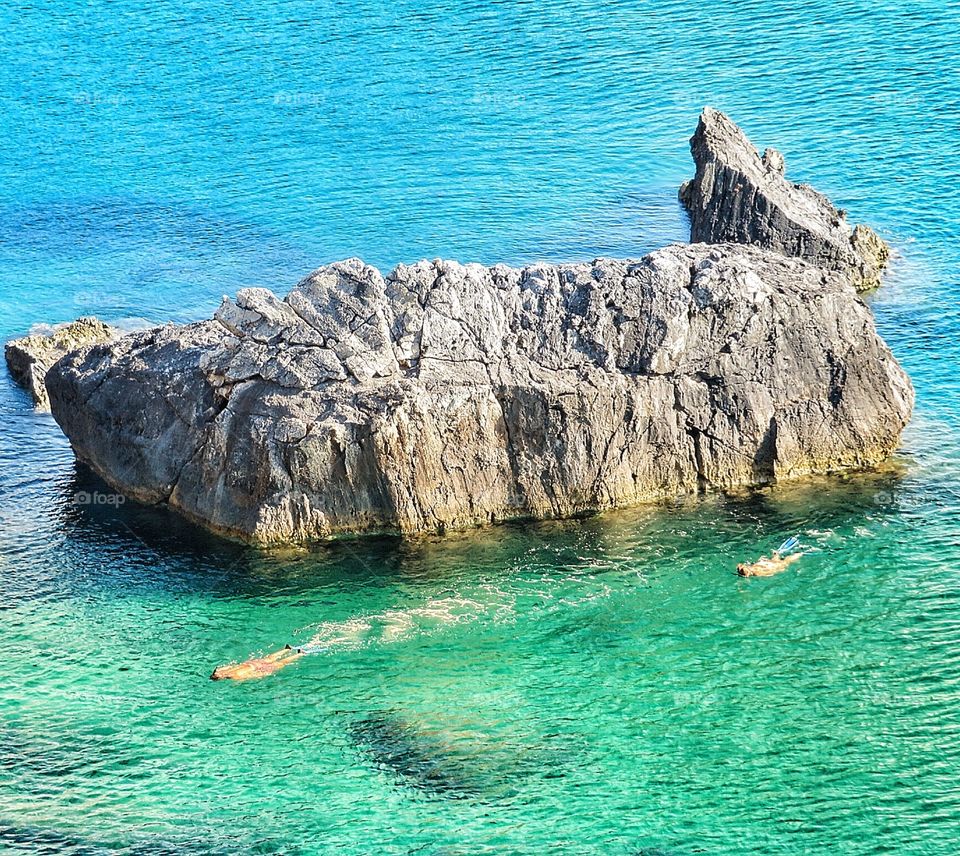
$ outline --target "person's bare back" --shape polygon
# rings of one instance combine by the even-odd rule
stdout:
[[[294,649],[287,645],[283,649],[261,657],[249,659],[243,662],[218,666],[210,676],[212,680],[230,679],[240,681],[263,678],[276,672],[299,659],[305,653],[300,649]]]
[[[767,577],[772,576],[784,570],[803,555],[803,553],[796,553],[783,557],[775,552],[772,557],[762,557],[754,563],[742,563],[737,566],[738,575],[746,577]]]

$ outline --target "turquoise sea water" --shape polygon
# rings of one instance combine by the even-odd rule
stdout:
[[[85,313],[127,323],[207,317],[225,293],[256,284],[282,292],[315,265],[355,254],[381,266],[439,256],[494,263],[637,255],[687,235],[675,187],[692,172],[687,143],[703,103],[727,110],[760,145],[782,149],[792,178],[809,181],[889,238],[897,251],[885,287],[871,300],[879,327],[917,385],[917,412],[896,458],[878,473],[555,523],[510,526],[413,542],[364,540],[269,556],[204,535],[159,509],[76,503],[105,487],[75,465],[64,437],[3,374],[0,388],[0,851],[15,853],[536,854],[946,854],[960,851],[960,207],[955,139],[960,128],[960,5],[952,2],[553,2],[340,3],[135,4],[61,1],[0,7],[0,331],[4,338]],[[329,648],[262,682],[235,686],[206,679],[214,665],[320,635]],[[741,581],[732,568],[797,531],[814,551],[783,576]]]

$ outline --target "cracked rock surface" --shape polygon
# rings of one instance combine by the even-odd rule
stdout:
[[[792,183],[786,179],[784,156],[774,149],[767,149],[761,157],[740,128],[723,113],[708,107],[702,112],[697,130],[690,143],[697,174],[680,188],[680,197],[691,217],[691,241],[714,243],[728,241],[770,248],[789,256],[803,258],[820,267],[846,272],[857,289],[863,291],[877,287],[889,255],[889,247],[872,229],[863,225],[852,227],[841,212],[824,196],[808,185]]]
[[[266,289],[243,289],[208,321],[141,332],[67,355],[46,376],[53,413],[81,459],[122,492],[146,502],[164,502],[212,530],[262,543],[296,542],[356,531],[424,532],[524,516],[557,517],[713,488],[748,485],[877,463],[893,450],[912,410],[913,392],[908,379],[880,337],[846,270],[823,269],[800,259],[743,244],[670,246],[636,261],[597,260],[591,264],[539,265],[519,269],[437,261],[400,266],[387,276],[356,259],[321,267],[280,299]]]

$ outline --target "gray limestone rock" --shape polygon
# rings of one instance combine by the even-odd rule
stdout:
[[[784,157],[778,150],[768,148],[761,157],[741,129],[722,113],[708,107],[702,112],[697,130],[690,143],[697,174],[680,188],[680,197],[691,217],[691,241],[713,243],[728,241],[770,248],[786,255],[802,258],[822,268],[846,272],[858,290],[865,291],[877,287],[889,255],[889,247],[872,229],[862,225],[852,228],[841,211],[835,208],[827,198],[807,185],[794,184],[786,179]]]
[[[265,289],[243,289],[208,321],[137,333],[63,357],[46,376],[52,410],[79,457],[122,492],[145,502],[164,502],[214,531],[261,543],[299,542],[345,533],[384,531],[414,533],[520,517],[559,517],[716,488],[750,485],[878,463],[894,449],[912,410],[911,383],[876,332],[872,316],[851,285],[850,274],[747,245],[666,247],[640,260],[511,268],[439,261],[400,266],[387,276],[356,259],[325,266],[300,282],[282,301]]]

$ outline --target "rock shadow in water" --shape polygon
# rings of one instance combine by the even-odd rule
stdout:
[[[517,745],[511,740],[507,746],[484,741],[483,736],[468,729],[427,727],[395,712],[375,712],[349,725],[350,740],[366,759],[380,769],[393,774],[402,784],[447,799],[501,799],[514,793],[520,784],[542,772],[545,762],[542,747]]]
[[[379,768],[390,771],[410,786],[445,798],[460,799],[481,796],[485,790],[476,770],[471,770],[463,757],[440,737],[416,726],[392,713],[376,713],[352,723],[348,729],[354,745]]]

